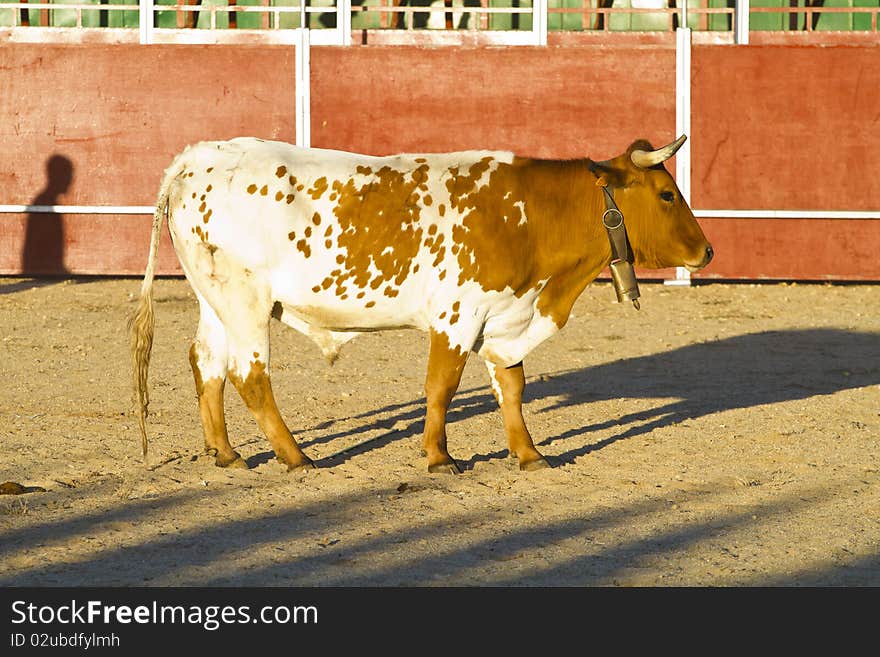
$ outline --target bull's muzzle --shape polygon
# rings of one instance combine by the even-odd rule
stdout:
[[[711,245],[707,245],[703,257],[702,261],[696,264],[685,264],[686,269],[693,273],[698,271],[706,267],[710,263],[714,256],[714,251]]]

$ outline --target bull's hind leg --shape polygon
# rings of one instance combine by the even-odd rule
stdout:
[[[549,467],[548,462],[535,448],[522,414],[522,396],[525,380],[522,363],[506,368],[485,360],[492,380],[492,388],[501,408],[502,416],[511,454],[519,460],[520,469],[528,471]]]
[[[446,335],[432,330],[430,334],[430,348],[425,388],[427,403],[423,445],[428,461],[428,470],[432,473],[456,473],[461,472],[447,450],[446,419],[448,407],[459,385],[468,354],[468,349],[462,352],[451,346]]]
[[[269,311],[255,319],[253,308],[248,308],[239,317],[238,328],[234,334],[228,334],[230,367],[229,377],[270,443],[278,459],[287,465],[289,471],[314,467],[313,462],[302,452],[280,414],[274,397],[269,374]]]
[[[189,352],[189,356],[197,391],[200,415],[204,434],[206,452],[215,456],[216,466],[225,467],[247,468],[245,461],[233,449],[229,443],[224,412],[224,393],[227,371],[227,349],[226,332],[220,320],[204,299],[199,296],[200,318],[198,330]]]

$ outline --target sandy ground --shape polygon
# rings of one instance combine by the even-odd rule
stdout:
[[[500,418],[482,362],[471,358],[450,412],[450,450],[465,470],[461,475],[429,475],[420,450],[427,337],[416,330],[365,335],[346,346],[332,369],[311,342],[277,322],[273,324],[273,375],[279,406],[304,449],[321,467],[312,472],[287,474],[231,386],[226,397],[231,440],[252,469],[220,470],[201,452],[202,440],[187,352],[197,321],[197,304],[183,279],[157,281],[157,326],[151,373],[151,470],[143,466],[132,408],[126,320],[140,285],[137,279],[41,280],[2,278],[0,287],[0,482],[16,482],[31,492],[0,496],[0,586],[110,585],[346,586],[725,586],[880,585],[880,285],[705,284],[683,289],[642,282],[642,311],[616,304],[609,283],[594,283],[577,302],[569,325],[527,358],[526,421],[553,469],[523,474],[508,457]]]

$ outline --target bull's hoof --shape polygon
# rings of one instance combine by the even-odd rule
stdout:
[[[215,459],[215,465],[222,468],[241,469],[249,469],[249,467],[244,459],[236,453],[234,453],[234,457],[224,459],[217,455]]]
[[[287,469],[288,472],[307,472],[305,471],[316,469],[317,467],[311,460],[307,460],[303,462],[298,464],[288,464]]]
[[[460,474],[461,470],[453,460],[449,462],[433,464],[428,466],[428,472],[432,474]]]
[[[543,457],[532,461],[520,463],[520,471],[533,471],[551,468],[551,466],[547,460]]]

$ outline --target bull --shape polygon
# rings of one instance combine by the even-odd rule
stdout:
[[[311,338],[332,363],[342,345],[361,332],[412,327],[429,333],[423,446],[429,473],[455,473],[461,470],[447,449],[446,414],[471,351],[484,360],[501,412],[509,450],[526,472],[550,466],[537,450],[522,415],[523,359],[538,345],[564,327],[579,295],[612,261],[614,248],[602,219],[612,208],[627,218],[624,244],[631,264],[643,268],[686,267],[693,272],[707,266],[714,252],[664,164],[684,142],[684,136],[658,150],[645,140],[634,141],[624,153],[606,161],[533,159],[499,151],[472,151],[378,157],[246,137],[189,145],[167,168],[158,193],[147,264],[138,304],[130,324],[134,384],[143,453],[147,455],[148,370],[153,337],[153,284],[160,233],[166,219],[180,265],[199,303],[200,320],[189,354],[206,448],[219,467],[248,467],[229,442],[222,398],[229,379],[280,459],[292,471],[315,466],[303,452],[280,414],[271,385],[269,327],[272,317]]]

